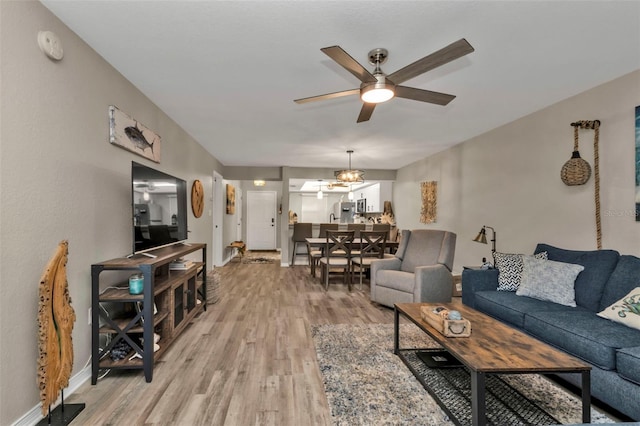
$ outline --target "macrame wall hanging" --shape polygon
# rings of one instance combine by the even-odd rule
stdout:
[[[421,209],[420,222],[423,223],[428,224],[436,222],[437,216],[437,181],[428,181],[426,182],[421,182],[421,198],[422,204]]]
[[[565,163],[561,170],[561,179],[567,185],[572,186],[585,184],[589,179],[591,175],[591,168],[588,162],[581,158],[579,153],[578,146],[579,130],[582,129],[594,130],[594,179],[596,232],[597,244],[598,249],[602,248],[601,241],[602,237],[601,232],[600,201],[599,151],[599,136],[600,120],[588,121],[584,120],[571,123],[571,125],[574,129],[574,148],[572,158]]]

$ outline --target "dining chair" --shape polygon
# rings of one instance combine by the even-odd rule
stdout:
[[[359,238],[360,232],[365,230],[366,228],[366,224],[362,223],[351,223],[347,224],[347,230],[353,230],[355,231],[354,238]]]
[[[339,268],[343,270],[343,279],[344,283],[348,284],[348,290],[351,291],[351,252],[355,231],[334,231],[328,230],[327,234],[324,253],[317,263],[321,268],[321,276],[325,286],[325,290],[328,290],[330,272],[331,268]]]
[[[391,225],[388,223],[375,223],[374,225],[373,223],[372,230],[375,231],[385,231],[390,232],[391,228]],[[387,238],[389,238],[389,235],[387,235]]]
[[[307,248],[309,255],[309,263],[311,271],[311,274],[314,278],[316,275],[315,271],[318,263],[318,259],[322,257],[323,250],[312,247],[307,243]],[[339,230],[339,223],[321,223],[319,230],[319,238],[326,238],[326,230]]]
[[[363,283],[363,272],[371,268],[371,261],[378,259],[382,259],[395,256],[386,253],[386,242],[388,233],[385,231],[360,231],[359,251],[358,255],[353,254],[352,261],[352,275],[355,271],[355,266],[358,266],[359,272],[359,288],[362,289]]]
[[[292,239],[293,243],[292,257],[290,266],[295,266],[295,259],[297,255],[297,247],[299,243],[306,245],[306,238],[312,237],[312,223],[308,222],[309,223],[295,223],[294,226]],[[306,255],[308,256],[308,245],[307,247],[307,251]]]

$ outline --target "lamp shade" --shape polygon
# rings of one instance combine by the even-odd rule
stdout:
[[[486,231],[485,227],[483,227],[480,231],[476,237],[473,241],[478,242],[483,244],[487,244]]]
[[[491,230],[492,232],[492,240],[491,238],[492,246],[492,252],[496,252],[496,233],[494,228],[489,226],[484,225],[479,233],[473,241],[485,244],[487,244],[486,230],[487,228]]]

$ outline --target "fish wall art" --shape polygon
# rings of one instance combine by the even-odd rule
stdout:
[[[153,161],[160,164],[161,144],[161,137],[143,125],[114,106],[109,106],[109,115],[110,143],[121,147]]]

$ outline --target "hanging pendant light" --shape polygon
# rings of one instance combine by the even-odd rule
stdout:
[[[364,171],[355,169],[352,169],[351,164],[351,155],[353,152],[353,150],[348,150],[347,152],[349,156],[349,169],[335,171],[335,176],[337,181],[341,182],[352,183],[360,183],[364,182]]]
[[[320,183],[318,189],[317,195],[317,199],[323,199],[322,182],[322,180],[319,180]]]

